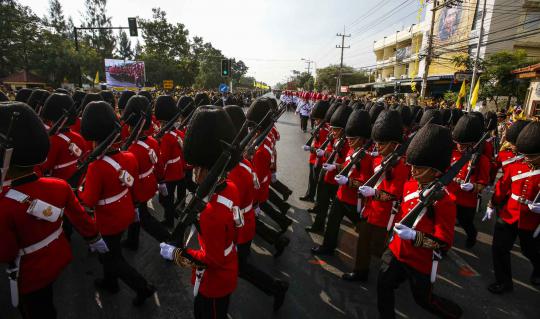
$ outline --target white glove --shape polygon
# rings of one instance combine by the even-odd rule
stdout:
[[[103,254],[109,252],[108,246],[107,245],[103,238],[101,238],[97,241],[89,244],[89,247],[92,252],[96,252],[96,251],[101,254]]]
[[[403,240],[414,240],[416,236],[416,231],[406,226],[399,223],[395,223],[394,230],[399,237]]]
[[[173,246],[162,242],[161,244],[160,242],[160,253],[163,258],[169,260],[173,261],[173,254],[175,248],[177,248]]]
[[[369,186],[361,186],[358,188],[358,192],[364,197],[370,197],[374,196],[376,192],[375,189]]]
[[[464,191],[469,192],[473,190],[474,186],[472,183],[462,183],[461,185],[460,183],[460,188]]]
[[[335,180],[339,185],[343,185],[347,184],[349,179],[348,178],[347,176],[340,175],[336,175],[334,179],[335,179]]]
[[[311,149],[311,147],[307,145],[303,145],[302,148],[304,151],[310,151]]]
[[[378,151],[376,150],[372,152],[369,154],[373,157],[375,157],[379,155]]]
[[[486,221],[491,219],[495,210],[494,209],[494,208],[488,206],[484,215],[482,219],[482,222]]]
[[[336,165],[332,164],[324,163],[323,165],[323,169],[327,171],[332,171],[336,169]]]
[[[163,196],[168,196],[168,191],[165,183],[160,183],[158,186],[159,193]]]
[[[529,209],[533,212],[539,214],[540,214],[540,203],[530,203],[532,204],[528,204]]]
[[[272,173],[271,176],[271,182],[274,183],[277,181],[277,175],[276,173]]]
[[[318,149],[316,151],[316,156],[319,157],[323,157],[324,155],[324,150]]]
[[[257,206],[255,209],[255,214],[256,216],[260,216],[264,214],[260,208],[260,207]]]

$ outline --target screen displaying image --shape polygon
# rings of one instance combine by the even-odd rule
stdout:
[[[145,70],[144,61],[117,60],[115,59],[105,59],[105,72],[107,85],[118,87],[140,87],[144,86],[145,80]]]

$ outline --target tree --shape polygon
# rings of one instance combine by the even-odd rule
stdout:
[[[137,40],[135,47],[133,51],[133,55],[136,60],[139,60],[141,57],[142,51],[143,53],[143,48],[139,41]]]
[[[108,58],[112,56],[115,46],[115,39],[111,29],[101,29],[97,30],[90,30],[86,32],[83,38],[89,46],[95,49],[102,58]],[[107,15],[106,8],[107,0],[85,0],[85,19],[82,26],[89,27],[99,27],[103,28],[112,27],[111,22],[111,17]]]
[[[49,12],[48,10],[49,15],[45,19],[45,23],[49,26],[53,28],[57,34],[66,35],[68,30],[65,19],[63,13],[62,7],[59,0],[49,0]]]
[[[231,75],[233,83],[233,85],[238,85],[239,82],[242,77],[246,74],[249,69],[242,60],[236,61],[236,59],[232,59],[231,68]]]
[[[333,91],[335,90],[337,78],[339,74],[340,65],[331,65],[324,68],[317,69],[317,82],[315,86],[317,90],[324,90]],[[350,85],[368,82],[368,74],[364,71],[356,71],[353,67],[344,65],[342,70],[342,74],[341,85]]]
[[[129,60],[133,58],[134,54],[133,50],[131,48],[131,42],[128,37],[126,32],[122,30],[121,30],[119,34],[117,42],[118,42],[117,54],[123,59],[125,60]]]

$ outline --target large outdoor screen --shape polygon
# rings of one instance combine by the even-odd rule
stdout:
[[[121,87],[140,87],[144,86],[145,80],[145,68],[144,61],[116,60],[118,59],[105,59],[105,67],[106,81],[108,86]]]

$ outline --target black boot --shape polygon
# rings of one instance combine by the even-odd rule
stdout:
[[[274,254],[274,258],[277,258],[281,256],[285,248],[290,242],[289,238],[285,237],[280,237],[276,242],[274,245],[276,249],[276,251]]]
[[[139,306],[143,305],[145,301],[155,293],[156,293],[156,289],[154,286],[150,285],[148,285],[146,290],[142,292],[138,292],[136,297],[133,299],[132,304],[135,306]]]
[[[106,291],[112,294],[115,294],[119,292],[119,287],[117,282],[115,283],[110,283],[101,278],[97,279],[95,279],[94,284],[95,287],[100,290]]]
[[[492,293],[495,294],[502,294],[504,293],[513,291],[513,286],[510,282],[510,284],[499,283],[495,282],[495,283],[490,284],[487,289]]]
[[[366,271],[355,271],[348,273],[344,273],[341,277],[343,280],[348,281],[355,281],[366,282],[368,279],[368,272]]]
[[[322,256],[330,256],[334,254],[334,249],[322,246],[316,246],[311,249],[312,254]]]
[[[273,310],[276,311],[283,305],[284,299],[289,286],[288,282],[287,282],[280,280],[275,280],[273,284],[273,295],[274,297]]]

